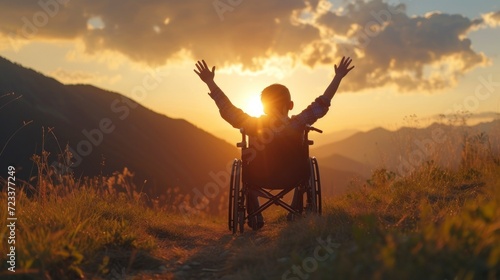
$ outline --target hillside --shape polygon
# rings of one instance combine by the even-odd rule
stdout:
[[[323,161],[318,161],[320,167],[320,171],[321,187],[322,193],[325,198],[341,195],[353,190],[351,187],[351,183],[357,181],[364,181],[370,176],[364,176],[356,172],[340,169],[333,168],[329,166]]]
[[[390,131],[382,128],[378,128],[365,132],[359,132],[343,140],[312,148],[310,153],[316,155],[320,163],[324,163],[328,166],[338,169],[342,167],[352,172],[356,172],[362,175],[369,175],[373,169],[383,167],[398,173],[419,165],[427,161],[436,161],[448,167],[456,168],[462,159],[465,145],[469,146],[476,142],[481,142],[481,148],[485,153],[498,152],[500,148],[500,119],[493,121],[470,126],[436,123],[424,128],[403,127],[395,131]]]
[[[117,93],[107,91],[88,85],[65,85],[33,70],[25,68],[0,57],[0,101],[0,112],[1,126],[0,147],[6,146],[0,157],[0,170],[6,170],[7,165],[16,165],[19,179],[27,180],[32,176],[36,176],[36,167],[30,159],[33,154],[41,154],[42,147],[50,153],[48,160],[49,164],[58,162],[58,155],[68,146],[73,156],[71,168],[76,177],[103,175],[109,175],[126,167],[135,173],[136,184],[146,191],[156,193],[164,192],[166,188],[179,187],[187,192],[196,187],[202,187],[213,180],[208,173],[226,170],[226,165],[239,153],[234,146],[208,133],[181,119],[173,119],[154,112]],[[61,164],[57,170],[65,171]],[[23,122],[33,121],[24,127]]]
[[[344,195],[324,200],[322,216],[307,215],[292,222],[286,222],[285,212],[273,206],[264,212],[266,224],[260,231],[252,231],[245,224],[245,232],[233,235],[227,230],[227,216],[178,214],[148,207],[137,197],[118,196],[100,188],[97,181],[90,181],[76,188],[70,183],[44,196],[29,198],[19,192],[16,198],[16,208],[15,261],[5,253],[1,255],[2,268],[0,278],[5,279],[234,279],[332,279],[332,275],[340,279],[497,279],[500,274],[499,240],[500,198],[500,162],[499,153],[491,156],[471,158],[471,165],[456,172],[425,164],[421,166],[410,176],[396,178],[380,172],[373,174],[370,184]],[[12,235],[7,212],[3,210],[0,221],[0,236]],[[7,193],[1,192],[0,202],[6,206],[8,199]],[[7,242],[2,242],[0,249],[4,252],[11,250]],[[6,270],[16,264],[15,273]],[[69,193],[64,192],[66,187],[73,190]]]

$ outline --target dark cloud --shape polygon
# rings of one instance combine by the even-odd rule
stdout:
[[[24,1],[7,1],[0,1],[1,32],[15,38],[82,38],[85,43],[87,51],[91,53],[105,49],[118,51],[137,61],[141,61],[153,65],[158,65],[182,51],[186,51],[194,57],[205,58],[220,64],[240,63],[250,68],[258,67],[254,59],[272,54],[285,55],[290,52],[299,53],[305,44],[320,38],[318,29],[308,24],[290,20],[294,12],[316,5],[315,1],[292,0],[284,1],[275,0],[261,1],[212,0],[208,1],[190,0],[177,1],[153,0],[138,1],[130,0],[109,0],[97,1],[69,0],[40,0],[44,3],[51,3],[46,10],[34,0],[28,4]],[[99,17],[105,28],[88,28],[89,19]],[[57,1],[66,2],[64,5]]]
[[[379,0],[367,1],[357,0],[343,7],[326,10],[327,2],[323,0],[275,0],[259,1],[237,0],[143,0],[104,0],[98,1],[66,0],[17,1],[9,0],[0,0],[0,32],[11,38],[37,39],[41,38],[82,39],[89,54],[112,49],[136,61],[160,66],[181,53],[190,55],[194,59],[206,58],[210,63],[221,66],[241,63],[245,69],[261,69],[263,59],[273,56],[288,56],[311,67],[319,65],[332,65],[340,56],[349,55],[354,58],[356,67],[344,89],[355,90],[393,85],[400,90],[433,90],[451,86],[465,72],[485,63],[486,58],[471,47],[471,43],[466,34],[483,23],[483,19],[472,20],[463,16],[437,13],[413,17],[406,15],[404,4],[391,5]],[[497,19],[497,15],[493,14],[488,18]]]

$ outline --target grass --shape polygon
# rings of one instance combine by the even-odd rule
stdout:
[[[16,273],[9,273],[6,254],[0,255],[1,266],[0,279],[77,279],[81,278],[102,279],[120,279],[125,275],[142,271],[158,271],[171,263],[185,260],[192,249],[185,244],[191,244],[200,230],[193,232],[202,223],[204,228],[210,228],[210,222],[200,217],[187,217],[149,205],[142,195],[132,190],[131,193],[113,191],[117,185],[123,189],[131,189],[126,180],[117,180],[110,178],[81,179],[67,178],[63,179],[65,184],[54,183],[51,178],[53,174],[45,174],[43,180],[45,194],[41,195],[37,192],[32,197],[28,197],[25,190],[18,190],[16,196]],[[2,252],[8,252],[7,238],[9,231],[6,225],[7,213],[2,210],[0,235],[3,241],[0,248]],[[0,195],[0,203],[7,206],[7,195],[3,191]],[[125,170],[119,177],[131,176],[129,171]],[[219,219],[218,226],[222,223]]]
[[[327,201],[324,215],[320,217],[308,217],[288,225],[278,218],[271,222],[280,229],[263,234],[271,237],[269,242],[263,246],[255,246],[251,243],[238,248],[234,258],[228,261],[229,271],[236,271],[234,279],[333,279],[421,279],[498,279],[500,274],[500,195],[497,190],[500,185],[500,165],[489,173],[481,175],[481,181],[472,181],[462,172],[447,172],[448,176],[429,176],[429,166],[423,167],[420,174],[414,174],[412,178],[395,179],[388,183],[371,185],[344,196]]]
[[[16,248],[18,271],[29,273],[39,276],[50,277],[58,279],[82,277],[84,268],[97,275],[106,273],[109,268],[105,266],[118,259],[118,251],[151,251],[155,245],[151,236],[145,233],[146,230],[159,226],[164,218],[151,210],[138,203],[134,203],[122,196],[103,196],[87,186],[81,186],[66,196],[48,195],[45,200],[31,199],[18,192],[16,207],[18,211],[17,217]],[[1,236],[8,234],[3,226]],[[3,194],[1,198],[2,203],[6,203],[6,198]],[[5,241],[2,245],[2,251],[6,252]]]
[[[286,222],[284,211],[266,211],[267,225],[259,232],[247,231],[243,234],[234,236],[228,232],[224,213],[222,217],[202,216],[183,216],[152,203],[136,192],[128,179],[132,175],[126,170],[109,178],[100,177],[76,179],[71,176],[56,178],[44,164],[48,162],[43,154],[33,158],[39,167],[37,187],[25,186],[25,191],[34,195],[29,198],[19,189],[16,196],[16,257],[17,265],[15,275],[7,271],[6,254],[1,254],[2,271],[0,277],[12,277],[18,279],[118,279],[125,275],[134,275],[138,279],[215,278],[240,279],[500,279],[500,165],[499,154],[469,154],[456,169],[446,169],[429,159],[404,177],[398,177],[394,172],[382,168],[374,171],[369,181],[357,183],[353,191],[341,196],[324,200],[324,213],[321,217],[307,216],[292,223]],[[9,233],[5,225],[7,214],[3,210],[0,215],[1,252],[8,252],[6,238]],[[7,205],[7,195],[1,192],[0,205]]]

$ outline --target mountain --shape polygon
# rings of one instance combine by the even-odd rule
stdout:
[[[353,172],[360,176],[367,177],[371,176],[371,169],[366,165],[352,159],[348,157],[337,154],[332,154],[332,155],[321,157],[317,160],[321,160],[321,166],[330,168],[334,170],[342,171],[347,172]]]
[[[311,153],[317,156],[319,160],[329,162],[329,166],[342,166],[346,158],[356,162],[355,166],[360,169],[371,168],[380,165],[381,161],[381,152],[389,150],[393,147],[392,141],[393,135],[391,132],[382,128],[378,128],[365,132],[359,132],[343,140],[312,148]],[[332,156],[336,156],[338,161],[339,162],[333,162]],[[363,172],[354,169],[353,171]]]
[[[328,166],[324,164],[325,162],[318,159],[318,164],[320,169],[320,173],[321,191],[324,198],[337,195],[341,195],[350,191],[350,182],[357,181],[361,180],[362,182],[366,181],[366,177],[361,175],[358,173],[353,171],[339,170]]]
[[[41,155],[42,147],[50,153],[48,161],[61,172],[65,171],[64,165],[57,165],[58,160],[57,155],[68,146],[73,156],[73,164],[71,168],[77,178],[86,176],[109,175],[126,167],[135,174],[136,183],[146,191],[157,194],[162,193],[168,188],[179,187],[188,193],[196,188],[203,192],[205,186],[214,181],[213,175],[226,172],[228,164],[240,153],[234,146],[208,133],[181,119],[174,119],[154,112],[120,94],[88,85],[65,85],[55,80],[0,57],[0,113],[1,125],[0,150],[4,148],[0,158],[0,170],[5,170],[1,177],[5,176],[8,164],[17,167],[17,177],[26,180],[36,175],[36,169],[31,158],[33,154]],[[23,123],[31,122],[23,127]]]
[[[314,141],[314,147],[319,146],[317,147],[324,145],[343,140],[361,131],[357,130],[345,129],[347,130],[343,130],[332,132],[326,132],[322,134],[319,134],[315,133],[311,135],[311,137]],[[320,129],[323,127],[317,127]]]
[[[343,140],[312,148],[310,153],[317,157],[319,163],[338,170],[347,170],[365,176],[370,175],[372,170],[378,168],[385,168],[399,173],[403,173],[429,160],[433,160],[449,167],[457,167],[461,160],[466,144],[475,143],[481,146],[485,153],[498,153],[500,149],[500,119],[469,126],[462,126],[438,123],[422,128],[413,128],[403,127],[395,131],[390,131],[382,128],[378,128],[365,132],[359,132]]]

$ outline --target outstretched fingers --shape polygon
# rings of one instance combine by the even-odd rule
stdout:
[[[195,70],[195,72],[200,73],[204,71],[210,71],[208,66],[206,62],[203,59],[201,62],[199,61],[195,64],[198,71]],[[212,72],[214,72],[215,68],[213,65],[211,73]]]
[[[206,71],[208,68],[208,67],[205,61],[203,59],[201,62],[199,61],[198,60],[196,64],[195,65],[196,67],[198,71],[197,72],[195,68],[194,71],[194,72],[200,76],[202,72]]]
[[[347,58],[343,57],[340,64],[343,65],[345,65],[347,68],[348,66],[352,61],[353,60],[349,57]]]
[[[346,74],[351,71],[354,67],[355,66],[349,67],[352,61],[352,60],[349,56],[345,62]]]
[[[193,70],[199,75],[200,74],[202,70],[198,64],[199,63],[195,64],[196,67],[198,71],[196,71],[196,69]]]
[[[341,65],[343,65],[344,64],[346,59],[345,57],[346,56],[342,57],[340,64]],[[348,57],[347,61],[349,59]]]
[[[201,71],[205,69],[203,68],[206,68],[203,64],[202,62],[198,61],[196,65],[196,66],[200,72]]]

